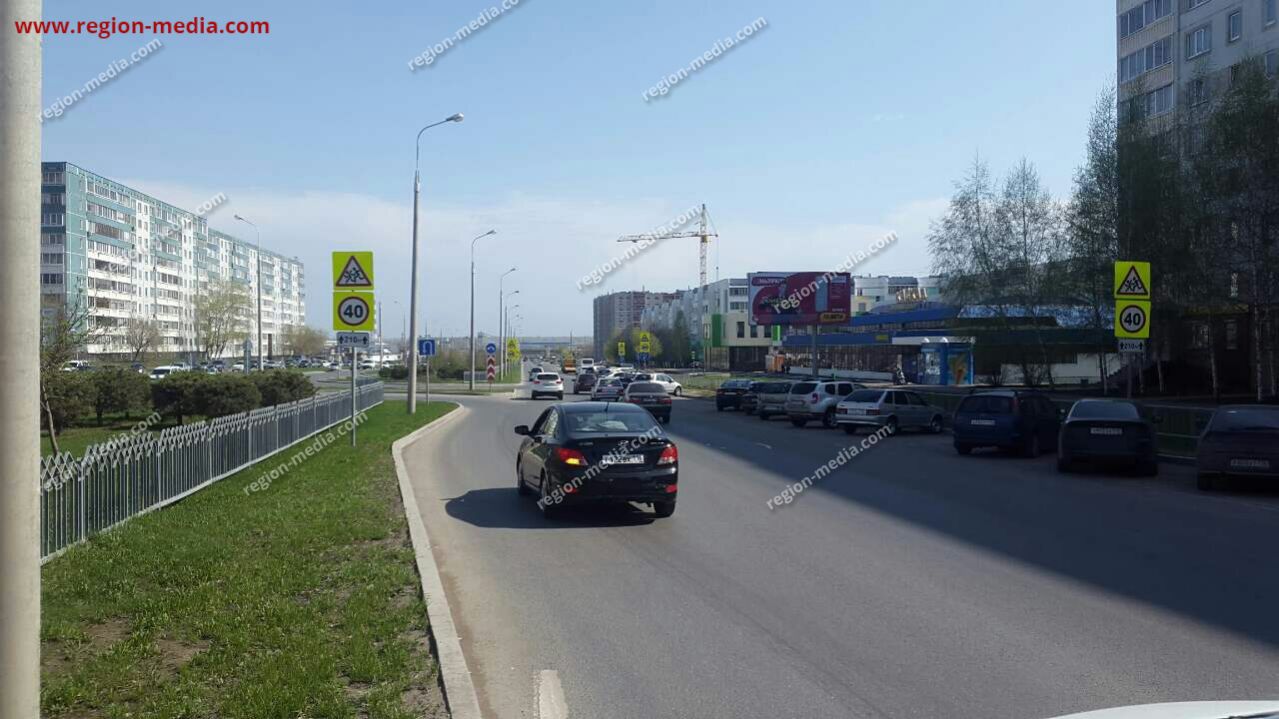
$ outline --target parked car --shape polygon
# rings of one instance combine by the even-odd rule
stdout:
[[[926,430],[936,434],[942,432],[944,424],[944,410],[930,404],[918,393],[902,390],[860,389],[851,393],[836,405],[836,422],[847,434],[855,434],[859,428],[885,429],[889,435],[895,435],[900,429],[911,429]]]
[[[954,446],[961,455],[968,455],[975,448],[990,447],[1021,452],[1024,456],[1035,457],[1045,450],[1056,450],[1063,411],[1058,409],[1044,394],[1027,390],[995,390],[975,393],[965,398],[956,411],[953,423]]]
[[[625,388],[619,379],[613,378],[599,380],[592,389],[591,400],[615,400],[620,399]]]
[[[148,374],[144,364],[140,362],[134,362],[130,364],[130,369],[135,372],[142,374]]]
[[[1057,462],[1058,472],[1069,472],[1079,461],[1131,467],[1146,476],[1155,476],[1158,472],[1155,423],[1143,415],[1137,404],[1122,400],[1084,399],[1075,403],[1062,423],[1058,438]]]
[[[760,381],[755,381],[750,383],[747,389],[741,396],[739,400],[739,408],[745,414],[749,415],[754,413],[758,407],[759,393],[769,383]]]
[[[821,421],[824,427],[832,428],[836,427],[836,407],[839,401],[856,390],[865,389],[865,385],[844,381],[833,380],[816,382],[818,381],[797,382],[792,385],[785,404],[786,413],[795,427],[803,427],[810,421]]]
[[[717,411],[722,411],[727,408],[740,409],[742,397],[751,385],[751,381],[742,379],[731,379],[725,381],[716,389],[715,402]]]
[[[149,374],[149,378],[153,380],[161,379],[175,372],[184,371],[180,367],[172,365],[168,366],[160,366],[153,368]]]
[[[80,360],[72,360],[65,363],[61,369],[63,371],[86,371],[92,367],[88,361]]]
[[[1206,491],[1226,489],[1231,479],[1239,477],[1257,478],[1269,481],[1279,480],[1279,406],[1227,405],[1218,408],[1199,440],[1197,454],[1198,489]]]
[[[626,387],[622,399],[626,402],[644,407],[664,424],[670,423],[672,408],[672,399],[663,386],[657,382],[637,380]]]
[[[765,382],[756,393],[756,413],[760,419],[766,421],[773,416],[786,414],[785,404],[793,382]]]
[[[562,401],[564,394],[563,379],[557,373],[551,373],[543,372],[534,375],[531,381],[531,398],[536,399],[540,396],[553,396]]]
[[[592,371],[583,371],[576,376],[573,394],[580,394],[584,392],[591,392],[597,381],[597,375]]]
[[[517,489],[520,495],[539,494],[539,508],[547,518],[553,518],[566,506],[588,504],[620,504],[631,502],[650,504],[658,517],[670,517],[675,510],[678,487],[678,451],[676,445],[661,429],[650,413],[639,407],[623,403],[578,402],[559,404],[546,409],[532,426],[518,425],[513,431],[524,438],[516,456]]]

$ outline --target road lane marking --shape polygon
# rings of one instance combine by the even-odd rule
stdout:
[[[568,715],[567,705],[557,670],[542,670],[538,678],[536,702],[538,719],[567,719]]]
[[[765,448],[772,450],[773,448],[772,446],[762,442],[756,442],[754,443]]]

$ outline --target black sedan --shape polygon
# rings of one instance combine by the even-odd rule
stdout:
[[[657,517],[670,517],[674,512],[678,487],[678,450],[649,412],[638,406],[622,403],[578,402],[554,405],[542,413],[532,427],[521,425],[514,428],[515,433],[524,437],[516,457],[517,487],[521,495],[538,494],[538,505],[545,517],[554,517],[567,505],[638,502],[651,505]]]
[[[594,372],[584,372],[578,374],[575,380],[573,394],[579,394],[583,392],[590,392],[596,384],[598,378]]]
[[[622,397],[622,401],[643,407],[662,423],[667,425],[670,421],[673,401],[662,385],[652,381],[635,381],[627,387]]]
[[[1063,422],[1059,433],[1057,466],[1059,471],[1068,472],[1079,462],[1087,461],[1099,464],[1120,465],[1134,468],[1142,475],[1153,476],[1158,473],[1156,454],[1156,431],[1153,423],[1143,416],[1139,408],[1132,402],[1116,400],[1086,399],[1076,402]]]
[[[742,398],[752,385],[751,380],[728,380],[722,383],[716,390],[715,403],[717,411],[721,411],[727,408],[741,408]]]
[[[766,382],[751,382],[745,393],[741,397],[739,401],[739,407],[743,413],[749,415],[754,413],[757,409],[759,405],[759,397],[760,393],[767,389],[770,384]]]
[[[1198,489],[1208,491],[1223,489],[1232,478],[1250,478],[1279,482],[1279,407],[1266,406],[1232,405],[1220,407],[1214,414],[1198,444],[1197,455]]]

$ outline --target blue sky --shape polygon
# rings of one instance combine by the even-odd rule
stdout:
[[[271,23],[269,36],[160,36],[164,47],[44,125],[44,159],[68,160],[190,208],[221,191],[230,201],[208,216],[212,227],[243,235],[232,214],[251,216],[262,228],[264,244],[307,262],[309,321],[329,327],[328,255],[332,249],[374,249],[387,335],[399,335],[407,298],[414,134],[425,123],[462,111],[467,120],[428,131],[423,144],[424,299],[430,331],[465,332],[469,238],[494,227],[477,261],[477,323],[482,331],[496,330],[497,273],[517,264],[506,289],[519,289],[523,331],[534,334],[588,333],[594,294],[621,289],[671,290],[696,284],[696,242],[672,239],[633,259],[597,288],[578,290],[576,279],[624,250],[615,237],[664,225],[691,205],[706,202],[722,238],[710,255],[722,278],[756,270],[824,270],[891,229],[902,241],[855,272],[921,274],[930,270],[923,235],[977,152],[1000,173],[1024,155],[1037,164],[1051,191],[1065,197],[1082,152],[1090,107],[1114,71],[1114,4],[1099,0],[1065,3],[862,0],[655,0],[627,3],[526,0],[443,54],[431,66],[409,71],[409,61],[482,14],[498,0],[434,2],[110,3],[46,1],[44,19],[263,19]],[[149,40],[151,35],[98,38],[46,36],[44,82],[46,106]],[[768,26],[651,103],[644,91],[761,16]]]

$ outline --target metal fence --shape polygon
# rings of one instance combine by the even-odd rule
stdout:
[[[1212,418],[1213,410],[1208,408],[1138,403],[1157,418],[1156,431],[1157,452],[1168,457],[1192,458],[1196,455],[1198,439]],[[951,417],[968,393],[932,392],[915,390],[927,401],[945,410]],[[1077,400],[1071,399],[1050,398],[1056,406],[1068,412]]]
[[[44,562],[68,547],[137,516],[179,500],[319,432],[351,419],[351,390],[319,395],[304,400],[154,432],[141,431],[89,447],[80,459],[68,452],[43,458],[41,466],[41,555]],[[356,389],[357,413],[383,402],[383,383],[368,380]]]

